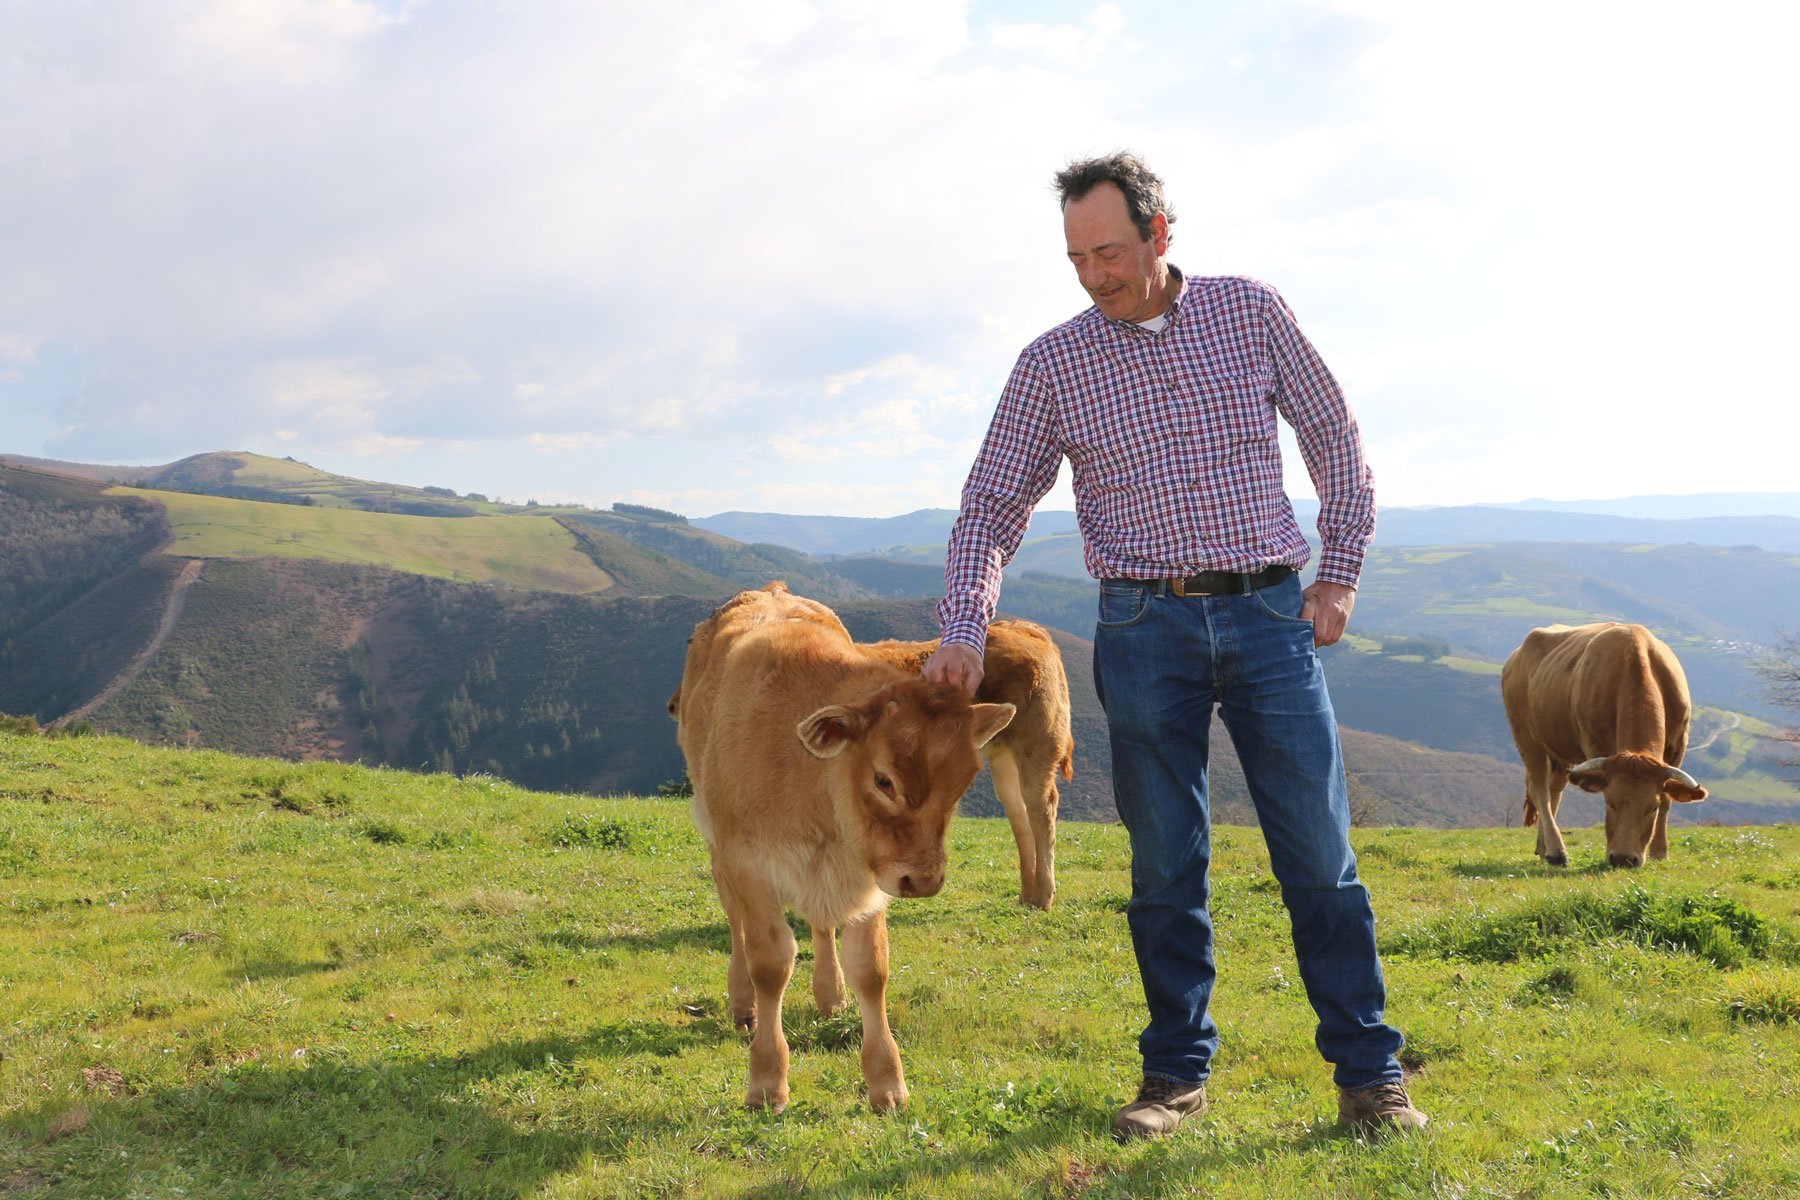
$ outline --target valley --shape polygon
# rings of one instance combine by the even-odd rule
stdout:
[[[201,456],[126,479],[0,464],[0,557],[20,568],[0,623],[0,710],[50,722],[77,720],[143,741],[297,760],[364,762],[419,771],[494,775],[530,786],[600,794],[674,787],[683,770],[665,708],[692,625],[731,592],[776,578],[834,607],[859,640],[933,638],[942,552],[925,544],[904,557],[815,555],[771,542],[743,542],[675,514],[621,504],[610,511],[518,505],[334,477],[288,461],[233,454]],[[1688,769],[1707,782],[1714,799],[1676,810],[1683,821],[1768,823],[1800,817],[1778,721],[1753,666],[1800,574],[1795,558],[1749,548],[1508,542],[1480,545],[1372,548],[1349,637],[1322,653],[1340,721],[1358,823],[1476,828],[1517,823],[1523,781],[1498,699],[1499,662],[1527,629],[1549,621],[1634,620],[1648,625],[1678,648],[1700,707]],[[1062,787],[1065,820],[1112,820],[1109,747],[1091,676],[1092,580],[1023,567],[1024,552],[1004,583],[1001,611],[1049,626],[1068,666],[1077,743],[1075,780]],[[1255,815],[1222,729],[1211,789],[1219,819],[1251,824]],[[876,536],[942,537],[949,525],[931,518],[887,524]],[[1578,825],[1599,819],[1598,800],[1570,792],[1564,821]],[[964,805],[974,815],[1000,811],[984,774]],[[1043,545],[1070,540],[1049,513]],[[811,519],[814,537],[838,518]]]

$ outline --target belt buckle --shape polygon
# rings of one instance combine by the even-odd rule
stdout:
[[[1187,591],[1187,578],[1175,578],[1170,581],[1170,591],[1179,598],[1212,596],[1212,593],[1201,591]]]

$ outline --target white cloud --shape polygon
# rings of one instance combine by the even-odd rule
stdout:
[[[959,0],[698,0],[681,6],[274,0],[92,8],[29,0],[0,11],[9,69],[0,79],[0,331],[1,362],[0,441],[18,451],[115,461],[267,443],[354,467],[358,453],[468,491],[675,498],[692,514],[742,459],[790,472],[733,500],[874,513],[893,503],[949,504],[1019,347],[1082,303],[1063,262],[1048,175],[1069,157],[1129,145],[1151,157],[1180,208],[1175,257],[1189,271],[1256,274],[1277,282],[1352,394],[1387,502],[1430,502],[1460,486],[1494,500],[1580,491],[1581,476],[1541,446],[1557,430],[1599,430],[1640,452],[1680,428],[1691,489],[1788,486],[1774,436],[1746,440],[1746,425],[1794,425],[1784,362],[1800,262],[1781,154],[1795,89],[1782,57],[1800,18],[1777,7],[1725,3],[1702,12],[1578,3],[1492,10],[1417,0],[1222,6],[1097,5],[1070,20],[1021,24]]]
[[[1053,59],[1073,60],[1079,56],[1124,47],[1128,22],[1117,4],[1103,4],[1088,15],[1084,27],[1069,25],[1048,26],[1041,23],[1024,23],[1016,24],[990,23],[987,28],[988,39],[994,47],[1004,50],[1035,50]]]
[[[45,340],[42,336],[17,333],[0,333],[0,361],[29,363],[35,361],[38,350]]]

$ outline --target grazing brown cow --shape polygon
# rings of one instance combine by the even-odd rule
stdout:
[[[1701,801],[1708,792],[1679,767],[1686,750],[1692,706],[1684,673],[1672,650],[1639,624],[1599,623],[1575,627],[1555,625],[1531,631],[1504,664],[1501,683],[1504,705],[1527,776],[1523,825],[1539,824],[1537,853],[1552,865],[1567,866],[1567,851],[1555,818],[1563,790],[1570,781],[1584,791],[1604,794],[1607,861],[1610,866],[1638,867],[1646,858],[1667,859],[1667,820],[1671,802]]]
[[[862,1065],[871,1105],[879,1111],[906,1103],[908,1092],[884,1006],[888,959],[885,911],[890,897],[933,896],[945,882],[947,828],[958,801],[980,769],[979,749],[1009,722],[1014,710],[1007,704],[971,703],[856,649],[831,611],[775,583],[740,593],[695,627],[680,688],[669,703],[694,789],[694,816],[710,851],[715,882],[731,927],[728,1003],[739,1027],[753,1031],[748,1104],[782,1109],[788,1101],[788,1047],[780,1024],[783,995],[794,968],[796,944],[782,910],[789,905],[816,928],[843,928],[844,971],[860,1003],[863,1028]]]

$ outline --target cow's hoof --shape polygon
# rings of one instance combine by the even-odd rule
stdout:
[[[755,1110],[765,1110],[775,1114],[783,1113],[789,1104],[790,1095],[789,1090],[785,1084],[769,1087],[751,1086],[747,1094],[746,1107]]]
[[[755,1014],[747,1016],[739,1016],[734,1018],[734,1023],[737,1030],[742,1033],[754,1033],[757,1026],[757,1020]]]
[[[870,1105],[875,1112],[885,1112],[903,1108],[907,1105],[909,1098],[908,1090],[902,1085],[896,1089],[888,1089],[872,1090],[870,1094]]]
[[[1547,855],[1543,857],[1546,865],[1562,868],[1566,868],[1568,864],[1568,859],[1566,855]]]

